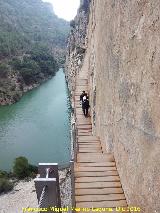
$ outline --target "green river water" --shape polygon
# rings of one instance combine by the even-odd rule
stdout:
[[[40,162],[47,162],[58,163],[61,165],[67,165],[70,159],[70,106],[66,82],[65,81],[65,77],[62,69],[60,69],[54,77],[41,85],[41,86],[25,94],[20,101],[15,104],[8,106],[0,106],[0,170],[10,170],[12,167],[14,159],[19,156],[23,156],[27,157],[30,163],[36,165]]]

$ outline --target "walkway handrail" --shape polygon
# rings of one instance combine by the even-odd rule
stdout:
[[[74,209],[76,207],[75,194],[75,182],[74,167],[74,161],[72,160],[70,161],[71,173],[71,187],[72,191],[71,195],[72,205],[72,212],[75,212]]]
[[[75,122],[73,123],[72,124],[72,133],[73,147],[73,153],[72,160],[73,158],[76,163],[77,159],[77,154],[78,150],[77,135],[77,130]]]

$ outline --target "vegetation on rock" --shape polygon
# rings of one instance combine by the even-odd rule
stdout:
[[[40,83],[47,78],[55,73],[59,63],[64,63],[65,45],[69,29],[69,23],[57,17],[54,13],[52,7],[49,3],[45,3],[40,0],[0,0],[0,75],[0,105],[2,104],[12,103],[18,100],[22,95],[24,91],[28,90],[27,87]]]
[[[5,193],[13,189],[14,185],[11,181],[6,178],[0,178],[0,193],[6,192]]]
[[[20,156],[22,157],[19,157],[15,159],[13,169],[13,173],[17,178],[22,179],[27,177],[36,175],[38,171],[37,167],[29,164],[28,161],[28,159],[24,157]]]
[[[0,194],[3,193],[5,193],[13,189],[14,185],[17,180],[28,178],[32,178],[36,177],[36,176],[38,172],[38,167],[33,165],[29,164],[28,159],[22,156],[20,156],[14,160],[13,171],[14,172],[10,172],[2,171],[0,169]]]

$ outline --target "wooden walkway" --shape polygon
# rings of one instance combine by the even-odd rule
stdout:
[[[113,154],[109,154],[103,153],[100,140],[98,137],[92,135],[92,126],[90,117],[86,119],[83,115],[79,99],[81,93],[84,89],[88,93],[88,81],[83,77],[78,76],[76,82],[75,99],[75,111],[76,121],[78,150],[77,153],[77,160],[74,164],[75,186],[75,200],[77,208],[110,208],[108,207],[114,208],[112,212],[116,212],[115,207],[127,207],[127,203],[123,192],[119,176],[117,170],[116,165]]]

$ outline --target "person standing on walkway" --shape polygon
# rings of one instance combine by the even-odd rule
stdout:
[[[84,96],[83,99],[82,103],[82,107],[83,113],[85,117],[88,117],[88,110],[90,106],[89,105],[89,100],[88,96]]]

